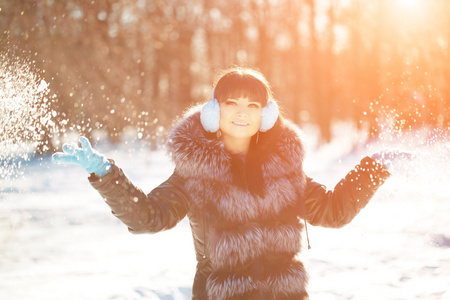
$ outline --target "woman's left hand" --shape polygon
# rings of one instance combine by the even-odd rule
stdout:
[[[412,152],[408,152],[395,150],[382,150],[371,155],[371,158],[375,160],[377,162],[383,165],[391,174],[393,170],[394,170],[396,166],[402,162],[409,161],[413,159],[414,158],[414,154]]]

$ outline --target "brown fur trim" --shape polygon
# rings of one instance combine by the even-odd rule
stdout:
[[[242,295],[244,294],[260,288],[260,283],[256,281],[250,276],[245,276],[229,275],[221,276],[213,274],[208,278],[206,287],[207,289],[209,299],[221,300],[225,300],[236,295]]]
[[[308,279],[306,272],[302,263],[298,261],[294,261],[288,268],[276,273],[269,274],[267,277],[259,279],[248,275],[230,274],[223,274],[215,273],[211,274],[207,281],[207,288],[209,299],[223,300],[244,295],[256,290],[264,291],[273,295],[282,295],[286,296],[306,293],[306,287],[308,283]]]
[[[232,184],[227,182],[221,182],[217,180],[208,180],[197,178],[191,178],[186,181],[186,188],[190,193],[190,195],[195,195],[192,200],[196,202],[198,207],[202,207],[206,204],[213,210],[216,217],[229,222],[244,223],[266,216],[274,216],[289,207],[293,207],[297,204],[299,197],[297,192],[302,182],[298,183],[293,181],[299,177],[294,177],[294,179],[282,178],[275,178],[267,182],[266,197],[262,198]]]
[[[225,149],[223,143],[216,139],[209,139],[206,132],[202,127],[200,121],[200,111],[185,119],[174,128],[169,135],[168,147],[169,153],[176,165],[179,174],[185,177],[218,178],[231,181],[231,175],[229,163],[231,156]]]
[[[270,290],[274,295],[284,295],[286,296],[296,294],[301,294],[306,293],[306,289],[308,282],[308,277],[305,269],[302,263],[297,260],[294,264],[286,270],[275,274],[271,274],[266,281],[265,288]]]
[[[301,236],[302,224],[288,224],[273,226],[262,226],[254,225],[248,226],[244,229],[224,230],[215,234],[208,243],[210,257],[213,267],[218,270],[223,269],[231,270],[239,263],[243,265],[252,260],[267,253],[286,253],[293,256],[301,250]],[[224,259],[226,257],[229,259]]]
[[[217,139],[211,139],[208,134],[201,125],[199,107],[196,107],[190,111],[184,119],[174,127],[169,136],[168,150],[180,173],[183,177],[220,178],[226,181],[231,181],[230,163],[231,156],[225,149],[223,143]],[[304,147],[300,137],[301,135],[300,130],[292,123],[286,120],[278,142],[274,147],[273,151],[267,155],[262,167],[265,177],[279,177],[302,171],[302,166],[304,154]]]
[[[228,189],[222,194],[217,193],[215,197],[215,201],[213,203],[217,208],[217,212],[224,218],[229,221],[242,223],[247,221],[256,219],[260,214],[259,205],[260,199],[258,196],[254,196],[247,191],[241,189],[233,185],[229,185]]]

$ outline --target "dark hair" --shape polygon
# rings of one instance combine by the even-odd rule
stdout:
[[[269,100],[273,98],[273,93],[267,80],[262,73],[256,70],[244,67],[234,67],[224,70],[219,74],[219,78],[215,85],[214,96],[220,103],[230,98],[248,97],[249,98],[260,103],[265,106]]]
[[[245,165],[243,166],[241,160],[233,157],[231,164],[234,183],[243,188],[247,188],[251,193],[263,197],[265,193],[265,185],[262,170],[262,164],[268,153],[275,146],[283,125],[283,119],[280,113],[274,127],[266,132],[259,132],[252,137],[249,151],[247,155]],[[260,103],[265,106],[270,99],[273,99],[273,93],[267,80],[261,72],[247,67],[232,67],[221,72],[215,86],[214,95],[217,100],[221,102],[231,98],[247,97]],[[241,170],[244,166],[245,170]]]

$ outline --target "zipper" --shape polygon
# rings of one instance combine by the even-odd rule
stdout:
[[[308,250],[311,249],[309,238],[307,226],[307,223],[305,219],[303,219],[305,226],[306,235],[307,239],[308,246]]]

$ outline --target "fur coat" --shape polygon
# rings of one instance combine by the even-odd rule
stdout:
[[[303,264],[294,257],[301,250],[301,238],[302,226],[297,217],[300,213],[298,201],[306,183],[302,165],[304,147],[295,129],[287,126],[280,137],[276,151],[269,153],[262,167],[264,181],[266,185],[266,196],[262,198],[233,184],[230,162],[231,157],[219,139],[207,139],[199,121],[199,112],[184,121],[171,132],[169,144],[176,170],[181,177],[186,178],[185,189],[190,196],[196,211],[202,211],[208,230],[204,245],[205,256],[209,258],[212,271],[206,282],[206,289],[210,299],[227,299],[241,295],[247,295],[245,299],[251,294],[264,294],[276,300],[280,296],[296,296],[305,294],[307,279]]]
[[[308,277],[303,264],[297,257],[302,247],[303,218],[314,225],[337,227],[347,224],[367,203],[380,185],[389,174],[372,160],[367,157],[337,185],[334,191],[327,191],[325,187],[305,175],[303,169],[304,148],[297,127],[290,122],[286,122],[276,144],[268,154],[262,165],[263,177],[266,188],[264,197],[253,194],[246,189],[234,184],[231,169],[231,157],[220,140],[208,137],[200,122],[200,113],[196,111],[182,119],[170,133],[168,148],[175,165],[174,175],[147,195],[131,183],[117,166],[113,165],[112,171],[102,178],[90,178],[91,183],[105,199],[115,215],[125,223],[133,233],[156,232],[171,228],[187,215],[191,225],[198,264],[192,292],[192,299],[308,299],[307,288]]]

